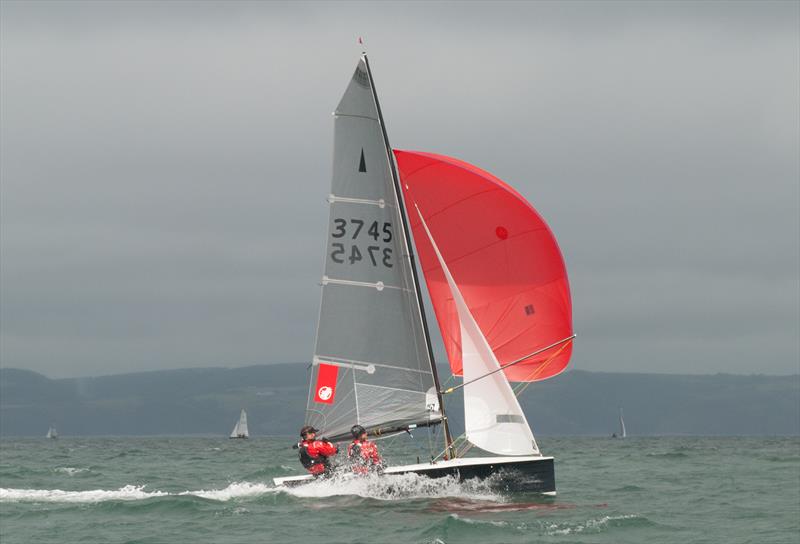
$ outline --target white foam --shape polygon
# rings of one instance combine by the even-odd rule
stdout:
[[[482,520],[474,519],[463,517],[453,512],[450,517],[469,524],[482,525],[490,525],[498,527],[504,527],[508,526],[508,522],[502,521],[486,520]]]
[[[87,468],[63,467],[57,467],[54,471],[56,472],[65,473],[71,476],[76,474],[91,471]]]
[[[127,485],[116,490],[104,490],[100,489],[83,491],[71,491],[40,489],[10,489],[0,488],[0,502],[57,502],[80,503],[91,503],[109,501],[123,501],[138,500],[167,495],[168,493],[155,491],[147,492],[143,490],[144,486]]]
[[[278,488],[283,492],[300,498],[319,498],[348,495],[381,500],[396,500],[446,498],[454,497],[467,499],[500,502],[504,500],[502,496],[492,491],[487,482],[473,481],[459,482],[457,478],[452,477],[433,479],[413,473],[396,475],[380,475],[374,474],[365,476],[349,474],[337,475],[331,478],[316,480],[296,487]]]
[[[319,498],[348,495],[387,501],[398,500],[456,498],[479,501],[504,502],[503,497],[492,491],[486,482],[460,482],[455,478],[431,479],[427,477],[411,473],[400,475],[372,475],[362,476],[350,474],[339,475],[333,478],[313,481],[307,484],[292,488],[277,488],[264,483],[234,482],[221,489],[208,489],[168,492],[156,490],[146,491],[144,485],[128,485],[115,490],[100,489],[79,491],[68,491],[57,489],[22,489],[0,488],[0,502],[28,502],[95,503],[110,501],[131,501],[173,496],[192,496],[223,502],[236,499],[249,498],[280,492],[300,498]]]
[[[67,491],[56,489],[12,489],[0,488],[0,502],[55,502],[78,503],[94,503],[110,501],[128,501],[143,500],[157,497],[178,496],[194,496],[223,502],[239,498],[253,497],[269,493],[274,493],[275,489],[264,484],[257,484],[245,482],[235,482],[222,489],[214,490],[185,491],[178,493],[172,493],[160,491],[144,491],[145,486],[128,485],[115,490],[105,490]]]
[[[589,519],[582,523],[572,525],[568,524],[558,525],[560,524],[550,524],[547,528],[547,534],[553,536],[575,534],[587,532],[594,533],[599,532],[603,529],[608,526],[609,522],[619,520],[638,518],[638,515],[630,514],[631,515],[611,516],[604,516],[598,519]]]
[[[234,482],[229,485],[225,488],[220,490],[211,490],[185,491],[178,494],[183,496],[188,495],[219,501],[228,501],[232,499],[253,497],[276,492],[275,488],[262,483]]]

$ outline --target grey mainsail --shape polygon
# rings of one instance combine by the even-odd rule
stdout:
[[[389,432],[413,425],[428,425],[441,420],[434,376],[397,198],[391,173],[391,159],[386,146],[366,60],[362,58],[335,112],[334,154],[329,226],[316,345],[308,397],[306,423],[318,428],[332,440],[347,436],[352,425],[358,423],[374,433]]]

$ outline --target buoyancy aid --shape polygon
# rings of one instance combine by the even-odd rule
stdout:
[[[371,470],[382,468],[383,464],[376,445],[368,440],[363,441],[356,439],[351,442],[348,447],[348,457],[352,464],[354,472],[362,474],[369,472]]]
[[[300,462],[311,474],[318,475],[330,470],[330,458],[338,452],[338,448],[333,444],[329,442],[321,440],[302,440],[298,445]]]

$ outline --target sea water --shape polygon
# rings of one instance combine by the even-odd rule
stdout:
[[[719,438],[677,437],[655,438],[539,438],[540,449],[556,458],[557,497],[497,493],[480,482],[429,479],[413,475],[339,479],[315,482],[293,489],[275,488],[271,478],[302,473],[290,438],[257,438],[233,441],[226,438],[154,437],[61,438],[55,442],[42,438],[0,439],[0,540],[1,544],[66,543],[392,543],[649,543],[800,543],[800,438]],[[415,462],[420,449],[397,440],[383,448],[391,463]]]

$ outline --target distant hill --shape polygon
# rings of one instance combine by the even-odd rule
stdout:
[[[306,364],[273,364],[231,369],[219,368],[169,370],[87,378],[51,379],[27,370],[0,368],[0,436],[44,435],[52,422],[63,436],[91,435],[224,434],[230,432],[242,407],[248,410],[250,430],[253,435],[294,435],[303,422],[308,377]],[[548,381],[532,384],[520,399],[536,435],[609,435],[616,430],[618,407],[624,408],[629,435],[691,434],[696,435],[800,435],[800,376],[681,375],[609,373],[570,371]],[[463,428],[461,398],[456,394],[447,400],[450,418],[456,431]]]

